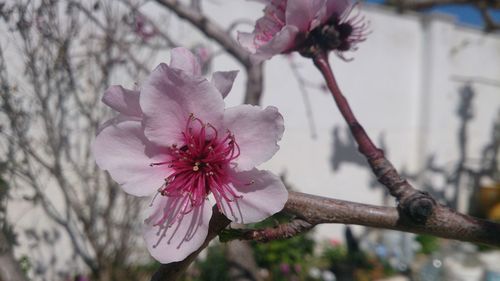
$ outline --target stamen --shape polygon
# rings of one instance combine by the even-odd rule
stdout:
[[[242,198],[230,184],[231,180],[228,169],[235,166],[234,160],[240,156],[240,148],[234,135],[228,129],[222,137],[218,133],[218,129],[209,123],[205,123],[191,112],[186,121],[185,130],[181,132],[182,142],[170,145],[166,153],[171,157],[169,161],[153,163],[149,166],[159,166],[166,165],[166,171],[169,175],[165,179],[165,183],[158,191],[153,200],[160,194],[167,197],[170,203],[164,207],[162,217],[154,222],[161,228],[159,234],[167,232],[162,228],[167,228],[180,221],[183,216],[196,210],[205,203],[209,194],[214,194],[218,208],[224,208],[223,200],[229,203]]]

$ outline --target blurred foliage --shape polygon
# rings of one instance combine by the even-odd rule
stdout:
[[[330,244],[325,246],[320,256],[320,259],[322,266],[327,268],[334,273],[338,281],[346,280],[367,281],[375,280],[395,274],[395,270],[391,267],[388,262],[370,254],[360,251],[350,252],[345,245],[337,244]]]
[[[288,280],[306,280],[307,273],[313,257],[313,253],[315,246],[315,242],[312,237],[312,232],[308,232],[289,239],[280,240],[276,240],[269,243],[264,243],[252,242],[251,244],[254,251],[254,255],[258,266],[265,269],[269,272],[269,280],[283,281]],[[259,228],[273,227],[281,223],[287,223],[291,217],[283,213],[279,213],[253,226],[253,228],[261,229]]]
[[[256,261],[259,267],[267,269],[270,274],[269,280],[283,281],[292,279],[292,277],[297,277],[304,281],[308,271],[308,267],[311,265],[310,261],[312,260],[315,243],[308,233],[285,240],[278,240],[267,243],[261,243],[253,242],[252,244]]]
[[[312,281],[331,280],[324,276],[335,274],[337,281],[370,281],[394,275],[397,271],[390,266],[388,261],[363,251],[357,247],[353,247],[352,243],[357,243],[354,236],[349,247],[334,241],[321,246],[321,252],[315,251],[318,245],[312,237],[312,233],[310,232],[284,240],[277,240],[267,243],[251,242],[255,260],[261,271],[261,276],[267,281]],[[185,275],[183,281],[229,281],[228,273],[231,264],[225,257],[226,243],[215,243],[208,248],[206,257],[198,259],[189,269]],[[275,226],[288,221],[290,217],[278,214],[271,218],[249,227],[258,229]],[[237,235],[238,231],[230,232],[229,236]],[[426,241],[432,241],[428,237]],[[431,250],[430,246],[425,248]]]
[[[22,271],[26,274],[31,270],[32,266],[32,265],[28,256],[24,255],[19,259],[20,268],[21,266]]]
[[[230,281],[228,275],[228,263],[225,257],[225,248],[223,244],[218,244],[215,246],[208,248],[206,258],[202,260],[198,260],[195,264],[196,270],[191,270],[190,274],[194,277],[198,277],[192,280],[203,281],[210,281],[215,280],[226,281]]]
[[[9,243],[9,244],[13,246],[17,245],[17,238],[12,225],[7,222],[7,210],[6,205],[9,198],[9,186],[6,180],[2,176],[6,168],[6,162],[0,162],[0,230],[3,234]]]
[[[437,237],[428,235],[417,235],[415,239],[420,245],[421,246],[420,253],[422,253],[428,255],[433,253],[439,250],[440,245],[439,244],[439,240]]]

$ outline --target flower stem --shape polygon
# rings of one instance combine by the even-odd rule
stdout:
[[[315,65],[320,71],[324,77],[328,87],[341,113],[348,125],[350,130],[358,145],[359,152],[363,154],[368,160],[373,160],[384,157],[383,151],[381,149],[377,148],[361,125],[357,120],[349,105],[347,100],[342,93],[338,86],[330,66],[326,52],[320,52],[314,56],[313,60]]]
[[[399,174],[392,164],[385,157],[383,151],[375,145],[359,122],[358,122],[347,101],[338,86],[328,60],[328,54],[323,51],[319,51],[313,57],[314,64],[320,71],[324,77],[330,91],[355,140],[358,145],[359,152],[364,155],[371,167],[379,182],[386,186],[391,195],[395,197],[399,203],[398,208],[410,217],[415,223],[424,223],[432,214],[437,202],[428,193],[420,191],[414,188],[403,178]]]

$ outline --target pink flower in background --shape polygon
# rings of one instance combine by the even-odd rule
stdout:
[[[334,51],[340,58],[347,60],[342,53],[349,51],[354,51],[358,43],[364,41],[368,33],[368,25],[363,17],[359,13],[351,17],[351,13],[357,5],[348,0],[260,0],[267,3],[264,12],[264,16],[258,20],[252,33],[238,33],[238,40],[240,44],[251,52],[253,62],[257,63],[270,58],[275,55],[294,51],[298,51],[305,56],[310,56],[319,50],[326,51]]]
[[[146,41],[155,36],[156,35],[156,31],[154,27],[145,16],[140,13],[135,14],[134,25],[134,32],[141,38]]]
[[[128,193],[138,196],[154,195],[150,207],[150,214],[145,221],[144,237],[150,252],[159,262],[166,263],[182,260],[201,246],[207,236],[209,220],[212,214],[212,199],[222,213],[231,220],[240,223],[253,223],[264,219],[281,210],[287,199],[287,191],[278,177],[268,171],[258,170],[256,166],[270,159],[279,148],[277,144],[284,132],[283,119],[275,107],[261,108],[249,105],[242,105],[224,109],[223,97],[229,93],[236,75],[235,71],[214,73],[211,82],[202,77],[199,63],[192,53],[183,48],[172,49],[170,65],[160,64],[150,75],[142,85],[140,91],[127,90],[119,86],[113,86],[106,91],[103,102],[118,112],[118,116],[106,123],[99,133],[93,145],[94,154],[98,165],[109,172],[111,176]]]
[[[341,52],[347,50],[345,48],[364,40],[366,25],[362,22],[364,18],[352,20],[347,19],[354,6],[350,0],[261,0],[267,4],[264,10],[264,16],[258,20],[252,33],[247,33],[239,32],[238,39],[241,45],[247,49],[253,54],[252,58],[255,62],[259,62],[268,59],[277,54],[286,53],[297,50],[305,45],[312,44],[318,44],[325,45],[321,38],[313,38],[309,35],[314,32],[321,33],[322,27],[325,25],[335,26],[338,36],[342,42],[334,42],[338,45],[343,45]]]

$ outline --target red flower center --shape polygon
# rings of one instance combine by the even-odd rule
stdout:
[[[184,131],[182,132],[183,140],[182,145],[173,145],[169,147],[167,152],[171,160],[159,163],[152,163],[150,166],[167,165],[171,172],[169,176],[165,178],[165,184],[157,191],[163,196],[177,198],[182,207],[179,211],[183,214],[189,213],[194,208],[200,206],[210,193],[214,194],[215,199],[220,209],[221,199],[230,202],[240,197],[234,192],[233,187],[229,185],[230,179],[229,169],[231,162],[237,158],[240,154],[240,150],[233,134],[228,130],[222,137],[215,127],[209,123],[205,123],[191,114],[188,119]]]

